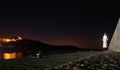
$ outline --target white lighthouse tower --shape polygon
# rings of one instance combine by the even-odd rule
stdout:
[[[103,41],[103,49],[107,49],[108,46],[107,45],[108,38],[106,34],[107,33],[104,33],[102,41]]]

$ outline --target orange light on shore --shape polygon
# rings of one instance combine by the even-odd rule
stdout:
[[[15,38],[0,38],[0,41],[3,42],[15,42],[19,40],[22,40],[22,37],[19,37]]]
[[[10,42],[12,40],[10,39],[3,39],[4,42]]]
[[[22,37],[18,37],[19,40],[22,40]]]
[[[3,59],[15,59],[16,57],[16,53],[4,53],[3,55]]]

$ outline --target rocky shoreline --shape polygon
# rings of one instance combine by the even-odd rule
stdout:
[[[104,52],[97,55],[93,56],[92,56],[82,59],[74,61],[68,62],[68,63],[56,66],[54,69],[50,69],[53,70],[120,70],[120,52]]]

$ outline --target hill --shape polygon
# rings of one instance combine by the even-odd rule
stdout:
[[[64,50],[75,50],[80,49],[74,46],[69,46],[65,45],[67,46],[62,46],[52,45],[46,44],[36,40],[24,39],[23,40],[15,41],[17,42],[12,42],[12,45],[15,46],[15,47],[18,51],[19,49],[24,50],[33,50],[31,51],[36,50],[47,51],[51,51]]]

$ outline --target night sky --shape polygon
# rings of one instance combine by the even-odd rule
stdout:
[[[110,41],[119,17],[120,17],[120,7],[119,2],[110,2],[100,1],[93,2],[89,1],[85,2],[74,2],[70,0],[69,1],[63,2],[46,1],[46,2],[22,2],[5,2],[0,4],[0,37],[4,37],[21,36],[24,38],[32,39],[34,40],[38,40],[42,42],[54,45],[70,45],[77,46],[81,48],[98,48],[102,47],[102,37],[105,32],[107,33],[109,40]]]

